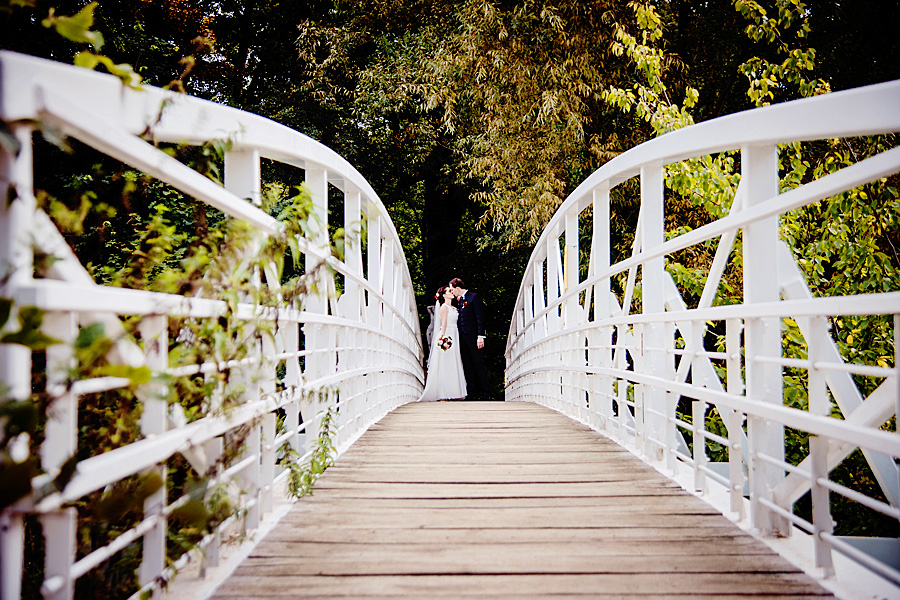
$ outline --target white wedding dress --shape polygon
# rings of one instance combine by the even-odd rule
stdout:
[[[435,307],[435,328],[432,338],[429,356],[428,370],[425,389],[418,401],[431,401],[464,398],[467,394],[460,352],[460,338],[457,325],[459,313],[457,308],[449,307],[445,336],[449,336],[453,342],[449,349],[444,350],[439,347],[439,315],[440,305]]]

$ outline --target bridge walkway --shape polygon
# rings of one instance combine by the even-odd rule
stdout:
[[[403,405],[370,429],[320,478],[312,495],[302,498],[214,594],[213,600],[295,598],[504,598],[589,597],[606,599],[717,598],[791,599],[833,597],[818,583],[707,505],[610,440],[552,410],[526,402],[441,402]]]

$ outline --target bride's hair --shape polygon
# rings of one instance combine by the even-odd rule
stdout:
[[[435,299],[439,305],[443,304],[444,300],[443,296],[446,291],[449,290],[449,286],[440,286],[435,294]],[[457,306],[457,300],[455,297],[451,299],[451,306]]]

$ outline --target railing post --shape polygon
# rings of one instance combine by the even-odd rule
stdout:
[[[610,266],[610,229],[609,184],[605,183],[592,191],[593,230],[589,274],[591,276],[604,271]],[[592,398],[592,411],[600,410],[602,428],[609,433],[612,429],[613,378],[605,375],[595,376],[595,394]],[[609,368],[613,366],[614,349],[607,347],[612,344],[614,327],[604,327],[598,330],[593,329],[596,360],[597,366]],[[610,279],[605,278],[594,284],[594,306],[593,321],[598,322],[609,317],[613,314],[610,299]]]
[[[367,208],[367,278],[370,288],[382,292],[382,255],[381,216],[373,205],[369,204]],[[383,309],[379,300],[371,296],[368,300],[368,323],[376,327],[382,327],[381,318]]]
[[[258,150],[254,148],[244,149],[240,148],[227,151],[224,157],[224,187],[238,196],[246,199],[256,206],[261,206],[261,174],[260,155]]]
[[[640,455],[649,456],[648,451],[650,445],[647,441],[648,432],[647,415],[645,411],[645,391],[649,391],[648,386],[635,383],[633,389],[635,443],[635,449]],[[635,351],[632,355],[633,361],[633,368],[635,372],[644,372],[647,366],[646,354],[647,354],[645,337],[648,327],[644,324],[634,324],[632,329]]]
[[[140,584],[144,586],[156,580],[163,572],[166,562],[167,523],[163,512],[166,501],[166,483],[167,467],[164,465],[154,468],[162,483],[161,488],[145,500],[144,507],[145,517],[156,516],[158,521],[143,537],[143,555],[140,573]],[[157,374],[168,367],[168,317],[164,315],[145,317],[140,324],[139,330],[144,346],[147,366]],[[138,394],[143,406],[141,421],[141,431],[143,436],[150,437],[163,433],[167,430],[168,405],[162,390],[155,386],[145,386]]]
[[[311,196],[312,208],[313,233],[309,242],[315,249],[324,250],[328,244],[328,189],[327,174],[324,169],[308,166],[305,172],[305,183]],[[305,359],[305,373],[307,381],[315,381],[325,374],[327,367],[327,359],[325,352],[329,346],[326,328],[318,323],[307,323],[303,326],[304,334],[304,347],[307,352]],[[318,397],[302,399],[300,412],[305,428],[305,449],[309,452],[318,437],[318,422],[316,418]],[[327,314],[327,287],[322,273],[318,273],[312,280],[316,288],[316,292],[306,295],[304,311],[318,315]],[[321,267],[319,258],[306,254],[305,261],[305,272],[308,276],[316,269]]]
[[[757,501],[762,498],[771,498],[772,491],[784,476],[783,470],[765,464],[756,458],[760,452],[778,460],[784,460],[783,426],[757,418],[750,418],[748,426],[748,436],[751,450],[750,481],[753,526],[767,535],[790,535],[790,528],[784,520]],[[761,303],[778,302],[779,296],[777,269],[778,217],[773,216],[751,223],[743,229],[743,269],[744,303],[748,305]],[[783,403],[781,369],[777,364],[758,362],[755,357],[781,357],[780,319],[768,317],[747,320],[745,333],[747,396],[756,400],[779,405]],[[749,208],[776,196],[778,192],[778,166],[777,145],[744,146],[741,152],[742,185],[745,191],[743,209]]]
[[[541,313],[547,306],[544,297],[544,261],[538,261],[534,266],[534,285],[533,289],[534,295],[534,312],[535,316]],[[534,342],[538,342],[544,339],[547,334],[547,315],[535,319],[534,326]]]
[[[396,268],[394,256],[394,248],[392,244],[382,244],[382,265],[383,275],[382,284],[384,297],[389,304],[396,305],[394,281],[394,273]],[[397,333],[396,326],[396,317],[393,311],[388,310],[387,307],[383,307],[382,318],[382,328],[389,333],[391,338],[395,338]]]
[[[893,334],[894,350],[894,375],[895,385],[894,396],[895,400],[894,405],[894,413],[895,423],[900,420],[900,311],[893,315],[894,336]],[[900,498],[900,466],[896,466],[896,471],[898,476],[895,482],[893,491],[896,498]],[[895,427],[899,436],[900,434],[900,427]],[[892,461],[896,464],[896,460]]]
[[[616,394],[616,409],[617,413],[616,428],[617,439],[624,443],[627,439],[627,431],[629,408],[626,402],[627,398],[627,392],[629,384],[628,380],[619,378],[615,380]],[[625,370],[627,365],[626,360],[626,355],[628,351],[625,340],[628,333],[628,327],[625,325],[618,325],[616,329],[617,333],[615,354],[614,358],[616,369],[621,370]]]
[[[705,467],[709,461],[706,450],[705,425],[705,419],[707,408],[707,403],[695,399],[692,403],[692,430],[694,490],[706,493],[706,480],[705,473],[701,467]],[[701,364],[704,358],[696,354],[704,350],[703,335],[706,329],[704,322],[690,321],[691,338],[694,342],[690,347],[694,349],[690,355],[691,365],[691,373],[692,387],[707,387],[707,383]]]
[[[730,491],[731,499],[731,510],[742,519],[744,515],[744,497],[743,493],[745,480],[743,469],[743,433],[744,415],[738,411],[733,410],[727,425],[729,444],[728,450]],[[738,319],[728,319],[726,323],[726,389],[729,394],[741,395],[744,390],[741,368],[741,343],[740,339],[743,322]]]
[[[240,471],[238,479],[244,487],[248,500],[247,510],[244,520],[245,529],[251,531],[259,528],[262,509],[260,492],[261,488],[261,419],[249,424],[249,431],[243,445],[252,462]]]
[[[677,443],[677,428],[674,421],[677,413],[677,406],[680,398],[679,394],[672,392],[666,392],[666,414],[665,433],[662,439],[664,443],[664,462],[668,471],[674,475],[676,468],[677,458],[674,450]],[[667,354],[665,358],[666,368],[665,376],[667,380],[674,381],[676,377],[675,354]],[[664,333],[667,348],[674,348],[676,324],[669,320],[665,325]]]
[[[344,254],[344,260],[350,272],[358,277],[363,275],[361,236],[361,192],[357,189],[349,187],[344,193],[344,229],[345,233]],[[361,301],[360,296],[361,292],[359,284],[348,276],[344,283],[344,292],[342,296],[342,316],[358,322],[360,316]]]
[[[610,193],[609,184],[605,183],[593,190],[592,210],[593,214],[593,229],[590,274],[593,275],[609,268],[611,259],[610,228],[610,210],[609,201]],[[594,285],[594,320],[597,321],[611,316],[612,310],[610,303],[610,278],[604,278]]]
[[[559,245],[560,241],[558,236],[552,235],[547,242],[546,277],[546,286],[547,308],[553,306],[553,310],[548,311],[546,319],[547,325],[547,333],[552,334],[560,331],[561,321],[559,314],[560,309],[558,305],[555,305],[560,296],[560,288],[559,286],[561,258]]]
[[[743,426],[744,414],[736,410],[729,412],[727,425],[729,446],[728,451],[730,495],[730,510],[737,515],[738,519],[744,519],[744,505],[743,501],[744,479],[742,464]]]
[[[895,420],[900,420],[900,313],[893,314],[894,336],[894,349],[895,353],[894,364],[895,376],[894,374],[895,384],[895,405],[894,410]],[[895,491],[896,497],[900,499],[900,477],[898,477],[898,485]]]
[[[820,478],[828,479],[828,458],[829,444],[828,440],[811,434],[809,438],[810,456],[810,489],[812,505],[813,540],[816,566],[822,569],[826,577],[833,575],[834,571],[830,545],[822,538],[822,534],[830,534],[834,531],[830,508],[829,489],[817,483]],[[808,403],[810,415],[829,416],[831,407],[827,391],[826,374],[816,367],[816,362],[823,359],[823,344],[808,344],[808,357],[811,365],[808,371],[809,393]],[[810,340],[821,340],[828,334],[826,318],[818,316],[809,318]]]
[[[55,344],[47,348],[47,391],[52,403],[45,429],[46,442],[41,447],[41,460],[44,470],[49,473],[58,473],[63,464],[77,451],[77,430],[78,398],[68,388],[66,382],[73,364],[73,343],[77,335],[77,324],[74,313],[49,313],[45,318],[43,329],[47,334],[60,340],[62,344]],[[61,580],[61,585],[55,586],[44,595],[49,599],[70,599],[74,593],[74,581],[69,573],[75,560],[76,544],[75,538],[77,513],[74,508],[64,508],[40,516],[46,542],[45,567],[45,582],[55,579]]]
[[[527,327],[523,337],[526,348],[534,342],[535,336],[535,324],[533,321],[535,313],[534,308],[534,291],[533,284],[525,284],[523,296],[524,312],[524,323]]]
[[[575,213],[566,214],[565,234],[564,273],[564,294],[578,286],[580,282],[579,239],[579,215]],[[573,328],[583,321],[579,307],[579,296],[573,296],[566,301],[564,319],[565,327]]]
[[[205,578],[207,568],[211,567],[215,567],[219,565],[221,544],[221,525],[217,525],[212,533],[212,539],[204,549],[200,564],[200,577]],[[215,465],[214,473],[219,474],[222,470],[219,462],[224,451],[224,441],[222,437],[216,437],[206,442],[203,446],[207,459],[207,463],[211,468]]]
[[[705,402],[696,400],[692,401],[692,438],[693,470],[694,490],[702,493],[706,493],[706,481],[705,472],[700,468],[707,464],[707,459],[705,438],[703,434],[705,430],[705,417],[707,406]]]
[[[0,555],[3,559],[0,565],[0,600],[19,600],[21,596],[21,589],[24,561],[24,521],[21,513],[14,513],[10,511],[6,511],[0,515]]]
[[[650,250],[664,243],[664,172],[661,166],[642,166],[640,179],[641,201],[641,246],[643,251]],[[641,267],[641,305],[643,313],[663,313],[665,309],[665,296],[664,281],[665,273],[663,256],[644,261]],[[664,327],[663,323],[651,323],[646,325],[643,339],[645,360],[644,371],[652,375],[665,376]],[[665,414],[666,402],[665,390],[648,386],[644,393],[644,401],[652,411],[648,416],[649,435],[656,439],[665,439],[664,430],[666,422],[657,414]],[[656,451],[656,459],[662,458],[661,451]]]
[[[0,233],[0,296],[10,298],[16,284],[32,280],[33,260],[29,235],[35,204],[33,193],[31,126],[24,123],[12,123],[11,128],[20,147],[17,153],[10,152],[5,145],[0,145]],[[22,514],[7,510],[0,518],[0,600],[18,600],[21,594],[22,572],[24,553],[24,523]],[[8,386],[7,394],[10,400],[26,400],[31,392],[31,350],[18,344],[0,344],[0,380]],[[15,306],[6,329],[13,329],[16,323]]]
[[[344,261],[351,275],[361,278],[363,273],[360,237],[361,227],[361,195],[359,190],[349,185],[344,191]],[[364,363],[357,348],[359,344],[358,333],[351,328],[337,328],[336,333],[337,348],[341,348],[337,357],[338,368],[354,368]],[[361,298],[362,288],[352,276],[345,276],[342,294],[338,300],[339,316],[357,322],[361,321],[361,310],[364,304]],[[347,405],[350,411],[350,418],[358,419],[358,406],[355,400],[358,388],[358,378],[342,385],[341,393],[354,400]]]
[[[298,430],[300,423],[300,387],[302,383],[302,375],[299,363],[299,359],[296,355],[299,350],[299,325],[294,319],[284,323],[280,329],[285,352],[291,354],[286,360],[285,377],[284,382],[286,389],[293,389],[293,397],[291,402],[285,406],[285,416],[283,424],[286,431],[292,433],[287,440],[293,450],[299,452],[301,447]]]
[[[276,429],[276,415],[272,411],[262,416],[261,431],[260,482],[261,490],[260,499],[261,511],[264,515],[273,509],[274,501],[274,487],[276,451],[275,445]]]

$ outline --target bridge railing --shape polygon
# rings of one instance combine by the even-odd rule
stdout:
[[[4,144],[0,153],[0,192],[5,200],[0,207],[0,260],[3,266],[1,296],[13,300],[13,314],[26,305],[44,311],[43,331],[58,341],[46,349],[48,407],[40,458],[41,474],[33,480],[34,491],[3,512],[0,530],[0,598],[10,600],[20,598],[27,515],[38,515],[43,534],[44,564],[26,567],[43,571],[44,598],[72,598],[76,580],[126,549],[139,547],[139,581],[135,596],[159,588],[192,556],[214,566],[224,530],[253,530],[273,503],[273,488],[293,473],[277,465],[289,447],[301,462],[316,449],[320,421],[327,416],[339,452],[388,411],[419,396],[424,383],[418,314],[403,248],[386,209],[365,179],[337,153],[304,135],[256,115],[153,87],[128,88],[115,77],[7,52],[0,52],[0,117],[18,144]],[[301,301],[265,307],[249,300],[232,305],[223,300],[96,285],[46,214],[37,208],[32,172],[53,166],[33,163],[32,138],[37,127],[55,129],[250,226],[257,248],[282,230],[280,223],[261,209],[261,160],[266,159],[301,169],[313,206],[306,236],[293,240],[301,252],[310,290]],[[142,411],[139,440],[100,454],[78,446],[79,404],[91,395],[127,387],[133,382],[125,377],[97,377],[71,381],[72,342],[85,327],[99,323],[115,342],[106,357],[110,364],[149,367],[155,376],[202,379],[217,374],[240,384],[239,401],[231,409],[214,410],[190,423],[175,403],[161,397],[156,378],[135,391]],[[235,514],[208,534],[192,552],[174,561],[167,554],[167,518],[194,499],[190,493],[167,497],[167,462],[180,455],[213,488],[230,490]],[[148,472],[157,474],[164,485],[145,500],[143,519],[83,556],[75,553],[81,524],[74,504]],[[249,347],[243,359],[181,364],[168,354],[172,343],[191,344],[191,339],[173,340],[180,319],[214,318],[227,313],[247,325]],[[224,187],[188,167],[156,147],[164,143],[198,145],[225,138],[230,143],[224,158]],[[32,351],[24,345],[0,343],[0,372],[10,401],[32,398]],[[342,214],[346,237],[342,260],[329,251],[329,219]],[[254,271],[258,288],[283,293],[277,270],[265,264]],[[80,457],[70,482],[57,492],[50,484],[74,454]],[[35,278],[35,254],[55,257],[45,278]],[[141,319],[135,336],[125,334],[124,317]],[[243,442],[223,457],[223,447],[237,439]]]
[[[564,202],[541,235],[525,271],[512,318],[506,351],[507,400],[533,401],[554,408],[634,447],[637,452],[675,472],[679,465],[688,465],[697,491],[720,485],[730,496],[730,510],[765,535],[790,535],[793,525],[813,535],[815,564],[831,575],[835,549],[898,584],[900,565],[874,558],[871,548],[881,543],[893,557],[900,555],[897,540],[854,540],[835,535],[829,497],[838,495],[893,519],[900,519],[900,488],[895,460],[900,459],[900,438],[890,420],[897,414],[899,381],[896,357],[881,364],[857,364],[842,356],[829,329],[829,320],[849,315],[879,315],[890,323],[895,354],[900,333],[900,292],[816,298],[806,282],[794,254],[778,233],[781,215],[900,172],[900,146],[779,194],[779,144],[900,132],[900,81],[738,113],[669,133],[614,158],[587,178]],[[666,168],[674,163],[739,150],[740,182],[729,214],[686,233],[665,232]],[[623,232],[610,230],[610,194],[639,188],[640,208],[631,256],[612,264],[612,240]],[[665,264],[676,252],[716,247],[699,301],[677,285]],[[857,448],[863,452],[880,489],[869,496],[838,484],[828,474]],[[715,296],[738,239],[743,303],[716,307]],[[797,322],[807,356],[782,356],[787,318]],[[807,452],[800,462],[785,460],[786,431],[809,435]],[[805,382],[809,408],[788,407],[784,391]],[[801,518],[794,504],[809,492],[812,504],[811,519]],[[866,398],[856,378],[872,378],[879,383]],[[714,464],[707,449],[728,457]],[[800,374],[785,383],[785,370]]]

